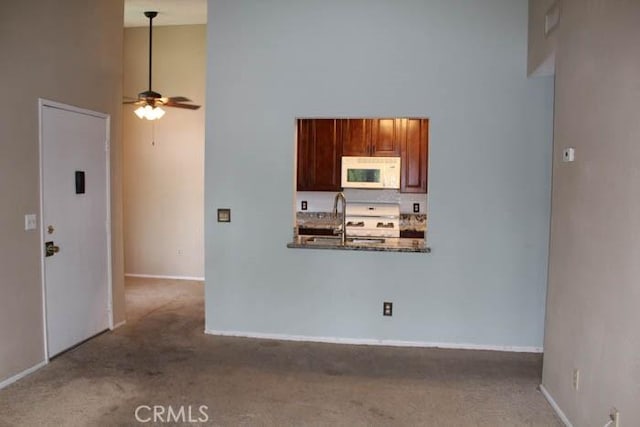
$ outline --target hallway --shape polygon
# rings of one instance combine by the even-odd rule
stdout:
[[[560,426],[560,422],[537,389],[541,373],[541,355],[493,352],[356,346],[204,336],[203,285],[199,282],[141,279],[127,279],[128,324],[114,331],[106,333],[62,355],[34,374],[0,391],[0,426],[55,425],[136,425],[135,410],[141,405],[191,409],[194,420],[202,416],[198,409],[204,404],[209,425],[382,425],[495,426],[499,425]],[[151,417],[151,410],[138,413],[145,419]]]

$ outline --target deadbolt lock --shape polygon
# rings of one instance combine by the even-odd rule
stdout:
[[[55,230],[53,226],[51,225],[50,224],[47,228],[48,235],[49,234],[53,234],[53,233]]]
[[[52,256],[59,252],[60,250],[59,246],[56,246],[53,241],[51,241],[45,243],[45,256],[48,257]]]

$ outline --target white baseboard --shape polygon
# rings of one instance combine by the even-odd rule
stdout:
[[[345,338],[331,337],[308,336],[249,332],[207,330],[204,333],[211,335],[227,336],[275,340],[296,341],[359,345],[406,347],[433,348],[475,350],[484,350],[510,352],[542,353],[543,349],[539,347],[511,346],[481,345],[475,344],[453,343],[445,343],[376,339]]]
[[[546,388],[541,384],[539,387],[543,395],[554,410],[558,416],[565,425],[567,427],[573,427],[571,423],[567,417],[555,401]]]
[[[144,274],[132,274],[126,273],[124,277],[141,278],[166,279],[175,280],[180,280],[199,281],[203,281],[206,279],[203,277],[181,276],[154,275]]]
[[[23,378],[36,371],[44,366],[49,362],[43,361],[34,366],[23,371],[5,380],[0,382],[0,390],[19,380]]]
[[[115,330],[125,325],[126,324],[126,320],[124,320],[114,325],[111,329],[111,330]]]

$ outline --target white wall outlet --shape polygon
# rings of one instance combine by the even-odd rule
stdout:
[[[26,214],[24,218],[25,220],[25,225],[24,227],[25,231],[36,230],[37,228],[37,215],[35,214]]]
[[[575,159],[575,149],[573,148],[565,148],[563,151],[562,161],[565,162],[573,162]]]
[[[574,390],[578,390],[579,389],[580,371],[579,369],[575,368],[573,371],[573,386]]]

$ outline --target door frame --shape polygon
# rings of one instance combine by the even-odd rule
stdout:
[[[44,138],[43,127],[43,112],[46,107],[105,119],[105,133],[106,139],[105,143],[106,179],[106,224],[105,224],[107,244],[107,306],[109,329],[114,330],[113,311],[113,291],[112,268],[111,212],[111,181],[110,158],[110,146],[111,138],[110,131],[111,115],[41,98],[38,98],[38,117],[39,123],[38,127],[39,147],[39,201],[40,207],[39,211],[41,280],[44,350],[45,362],[49,361],[48,331],[47,312],[46,289],[45,254],[44,245],[45,237],[44,210],[44,195],[43,168],[44,164],[43,153],[43,142]]]

